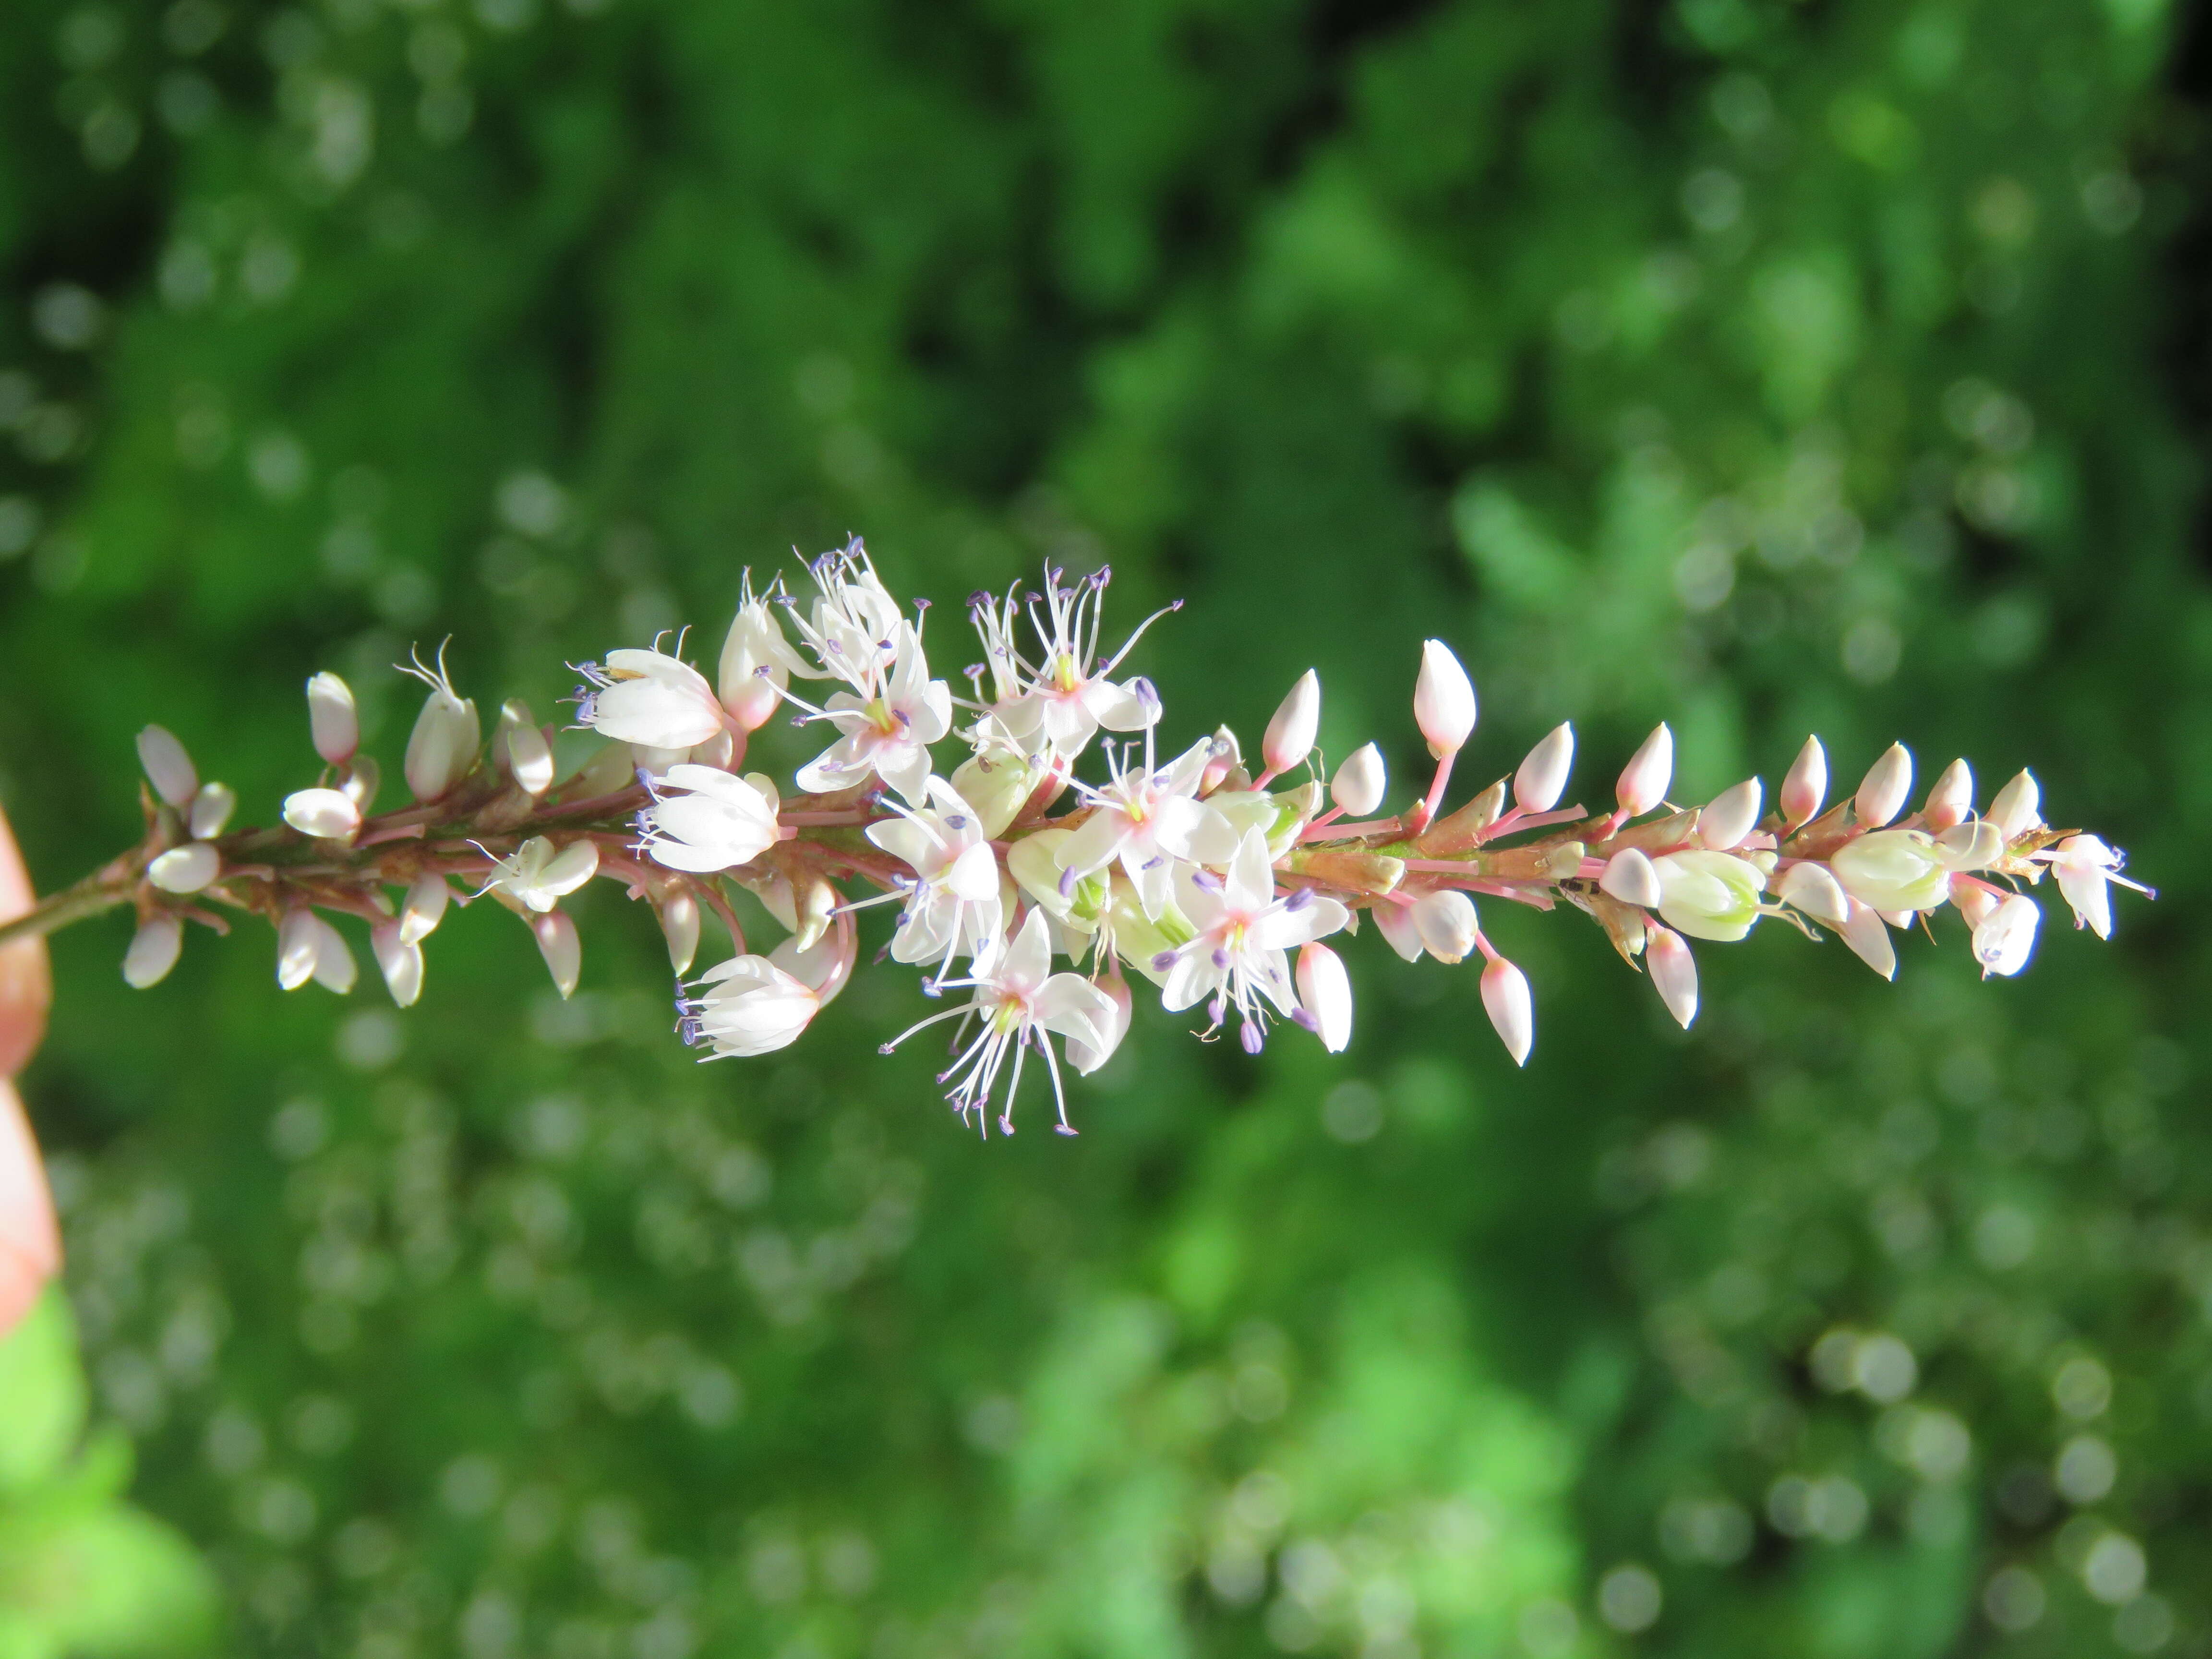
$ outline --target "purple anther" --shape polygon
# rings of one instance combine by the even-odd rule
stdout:
[[[1177,958],[1175,951],[1170,950],[1159,952],[1152,959],[1152,965],[1154,970],[1159,972],[1168,971],[1175,966]]]
[[[954,829],[964,829],[969,826],[969,821],[965,815],[957,814],[949,817],[945,820],[948,826]]]
[[[1221,878],[1210,871],[1200,869],[1194,872],[1191,878],[1194,884],[1208,892],[1218,893],[1224,890]]]
[[[1310,905],[1315,896],[1313,889],[1299,889],[1293,892],[1285,902],[1285,908],[1287,912],[1295,913],[1301,911]]]
[[[1230,952],[1224,947],[1217,947],[1211,952],[1211,959],[1216,969],[1225,969],[1230,967],[1231,960]]]
[[[1256,1024],[1247,1021],[1240,1026],[1240,1041],[1245,1051],[1250,1054],[1257,1054],[1261,1051],[1263,1039]]]
[[[1055,1132],[1062,1135],[1073,1137],[1079,1133],[1072,1127],[1063,1123],[1055,1126]]]
[[[1317,1033],[1319,1030],[1319,1019],[1309,1010],[1301,1007],[1293,1011],[1291,1017],[1294,1022],[1306,1030]]]
[[[1070,867],[1063,871],[1057,884],[1059,895],[1064,900],[1072,899],[1078,879],[1077,873]]]

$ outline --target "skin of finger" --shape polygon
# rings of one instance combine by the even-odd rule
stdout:
[[[0,1079],[0,1334],[8,1332],[27,1313],[60,1265],[61,1249],[55,1214],[38,1150],[20,1099],[12,1084]]]
[[[0,1077],[13,1076],[27,1061],[43,1037],[52,990],[46,947],[43,939],[27,939],[0,949]],[[35,896],[4,813],[0,811],[0,921],[11,920],[31,908]]]

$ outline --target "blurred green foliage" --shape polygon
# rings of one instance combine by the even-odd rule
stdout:
[[[1654,720],[1675,722],[1685,799],[1782,766],[1817,726],[1846,779],[1900,734],[1932,769],[1963,750],[1991,786],[2032,763],[2054,820],[2106,830],[2166,892],[2104,951],[2053,922],[2026,979],[1981,985],[1957,936],[1907,945],[1896,986],[1777,927],[1703,957],[1707,1011],[1685,1039],[1595,933],[1567,916],[1489,919],[1539,988],[1537,1059],[1515,1073],[1475,1014],[1473,981],[1356,949],[1360,1031],[1347,1057],[1201,1050],[1157,1012],[1073,1105],[1084,1135],[975,1145],[937,1107],[925,1056],[874,1053],[919,1006],[908,975],[867,973],[794,1051],[700,1069],[668,1035],[653,931],[604,894],[585,907],[585,993],[553,1001],[526,935],[486,906],[447,923],[414,1012],[275,991],[267,937],[195,938],[172,981],[142,997],[119,985],[120,922],[63,936],[55,1033],[27,1085],[52,1160],[93,1398],[137,1448],[133,1498],[194,1540],[222,1583],[232,1652],[465,1659],[1085,1654],[2069,1656],[2212,1645],[2212,1283],[2199,868],[2189,826],[2212,811],[2212,623],[2197,557],[2200,114],[2161,1],[1127,0],[1119,4],[481,0],[15,0],[0,23],[0,653],[10,667],[0,785],[43,885],[58,885],[135,836],[131,732],[159,719],[261,817],[313,771],[298,688],[317,667],[352,678],[391,772],[411,709],[390,663],[447,635],[465,689],[553,708],[568,659],[726,616],[740,568],[864,532],[893,585],[946,602],[1055,561],[1115,564],[1123,617],[1188,596],[1143,649],[1180,739],[1227,720],[1250,734],[1309,662],[1322,669],[1330,753],[1376,737],[1410,779],[1415,647],[1441,633],[1476,672],[1493,771],[1561,716],[1583,729],[1586,799]],[[52,1525],[0,1511],[0,1619],[32,1617],[23,1574],[88,1527],[112,1551],[166,1547],[123,1510]],[[58,1313],[0,1352],[61,1401]],[[0,1468],[38,1456],[36,1411],[0,1419]],[[122,1466],[95,1449],[69,1490],[110,1491]],[[190,1599],[170,1564],[139,1589]]]

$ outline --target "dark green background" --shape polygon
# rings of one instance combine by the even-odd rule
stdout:
[[[1781,769],[1817,727],[1845,786],[1895,736],[1933,771],[1963,750],[1990,788],[2032,763],[2053,822],[2104,830],[2165,896],[2122,899],[2110,949],[2052,915],[2025,979],[1979,984],[1954,918],[1903,947],[1896,985],[1778,926],[1700,954],[1706,1007],[1687,1038],[1580,918],[1490,914],[1538,990],[1537,1054],[1516,1073],[1479,1015],[1473,975],[1352,944],[1358,1034],[1338,1060],[1289,1035],[1255,1062],[1145,1010],[1121,1058],[1072,1100],[1082,1138],[966,1139],[933,1097],[927,1054],[874,1049],[925,1007],[904,969],[872,971],[788,1054],[700,1069],[669,1036],[658,939],[611,890],[583,902],[584,993],[554,1002],[526,934],[489,905],[447,921],[418,1009],[275,989],[266,932],[195,937],[169,983],[126,991],[119,919],[59,938],[54,1034],[25,1087],[52,1157],[94,1414],[136,1443],[132,1500],[188,1537],[221,1585],[221,1651],[386,1659],[1017,1655],[2069,1655],[2212,1647],[2212,1257],[2198,825],[2212,808],[2212,613],[2199,571],[2211,236],[2200,204],[2212,43],[2160,1],[905,0],[15,3],[0,9],[0,788],[42,886],[70,880],[136,835],[133,731],[161,720],[261,819],[314,771],[298,688],[319,667],[351,678],[394,779],[413,700],[389,664],[447,635],[464,690],[552,708],[577,660],[689,619],[710,657],[741,568],[863,533],[896,589],[933,596],[939,672],[969,661],[957,601],[1053,561],[1115,564],[1120,617],[1188,598],[1140,650],[1178,743],[1227,720],[1250,738],[1300,670],[1322,669],[1331,756],[1372,738],[1416,781],[1408,695],[1422,636],[1451,640],[1485,695],[1472,785],[1562,717],[1582,732],[1589,800],[1656,719],[1675,724],[1682,799]],[[1898,1404],[1830,1387],[1814,1346],[1837,1328],[1902,1339],[1918,1385]],[[19,1571],[43,1535],[21,1497],[0,1539],[0,1644],[45,1655]],[[182,1589],[144,1602],[87,1651],[190,1646]],[[1598,1587],[1632,1561],[1664,1588],[1656,1625],[1614,1631]],[[2114,1454],[2109,1494],[2053,1492],[2057,1459]],[[1822,1481],[1827,1534],[1793,1535],[1792,1477]]]

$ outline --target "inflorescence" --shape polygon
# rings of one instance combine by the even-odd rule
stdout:
[[[414,805],[370,817],[379,783],[343,681],[318,673],[307,694],[323,779],[285,799],[283,829],[225,833],[235,795],[199,778],[182,744],[158,726],[143,732],[147,841],[0,933],[0,940],[132,902],[140,920],[123,967],[131,986],[154,985],[177,963],[186,920],[228,931],[216,906],[261,914],[276,926],[279,985],[352,988],[356,957],[330,916],[358,917],[393,999],[404,1007],[422,993],[424,943],[449,904],[489,896],[530,925],[562,996],[578,984],[580,942],[562,899],[603,876],[655,906],[678,979],[678,1033],[711,1058],[757,1055],[790,1045],[850,977],[859,948],[855,912],[876,902],[900,907],[889,956],[923,969],[925,992],[962,999],[883,1047],[952,1022],[946,1096],[966,1121],[1012,1133],[1013,1101],[1032,1050],[1052,1080],[1060,1131],[1069,1126],[1060,1071],[1103,1066],[1131,1022],[1131,975],[1157,986],[1168,1012],[1202,1009],[1204,1040],[1232,1025],[1249,1052],[1283,1018],[1342,1051],[1353,1019],[1350,977],[1325,939],[1371,923],[1406,960],[1481,961],[1480,1000],[1516,1064],[1534,1042],[1529,984],[1483,933],[1476,897],[1589,914],[1686,1028],[1698,1006],[1692,939],[1731,943],[1771,916],[1818,939],[1826,928],[1885,978],[1897,969],[1891,933],[1950,905],[1964,917],[1984,975],[2016,975],[2032,954],[2042,912],[2029,891],[2050,874],[2079,925],[2106,937],[2123,858],[2097,836],[2045,825],[2035,779],[2023,770],[1978,814],[1968,763],[1953,762],[1911,813],[1912,759],[1896,744],[1832,808],[1823,746],[1808,738],[1768,812],[1756,777],[1692,808],[1669,803],[1674,740],[1661,724],[1621,772],[1610,811],[1562,805],[1575,749],[1567,723],[1544,737],[1513,774],[1447,813],[1445,790],[1477,721],[1474,686],[1446,645],[1425,642],[1413,707],[1436,768],[1421,798],[1387,817],[1384,760],[1370,742],[1321,781],[1318,675],[1298,679],[1262,736],[1256,774],[1227,726],[1163,757],[1161,697],[1099,644],[1107,572],[969,601],[984,655],[962,697],[929,673],[921,605],[906,616],[857,541],[811,563],[811,595],[745,586],[714,679],[663,649],[620,649],[580,668],[576,722],[609,740],[580,771],[560,777],[550,730],[509,702],[485,750],[478,714],[438,665],[405,666],[429,689],[403,764]],[[836,737],[782,792],[769,775],[741,770],[749,738],[786,704]],[[753,893],[788,936],[755,955],[731,906],[730,884]],[[688,982],[708,912],[729,933],[736,954]],[[1103,778],[1078,779],[1076,766],[1103,731]],[[947,776],[934,748],[953,741],[966,752]]]

